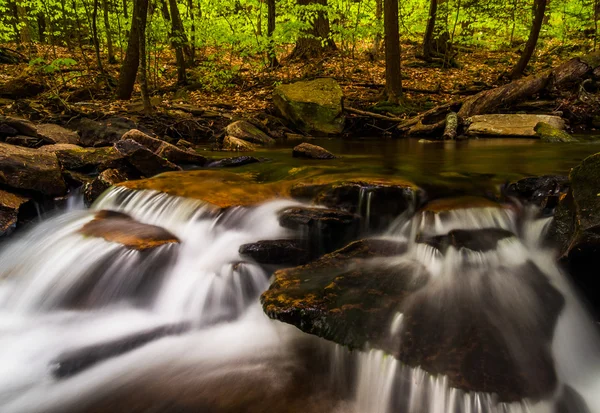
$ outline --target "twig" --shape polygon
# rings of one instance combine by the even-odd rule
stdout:
[[[350,113],[359,114],[357,115],[367,116],[376,119],[386,121],[399,123],[404,121],[404,119],[395,117],[391,117],[371,112],[361,110],[349,107],[345,107],[344,110]]]

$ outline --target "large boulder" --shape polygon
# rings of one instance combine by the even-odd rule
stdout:
[[[0,184],[18,189],[35,191],[45,195],[54,196],[61,196],[65,194],[67,189],[62,177],[60,165],[55,154],[32,149],[19,147],[6,144],[0,142]]]
[[[335,155],[323,148],[319,146],[307,143],[303,143],[293,148],[293,157],[297,157],[301,158],[322,160],[335,159],[336,157]]]
[[[307,133],[318,135],[338,135],[344,130],[343,93],[341,88],[335,80],[330,78],[322,78],[311,81],[302,81],[276,87],[273,94],[273,101],[279,112],[288,120]]]
[[[545,123],[556,129],[561,130],[565,130],[565,123],[563,119],[557,116],[545,115],[519,114],[492,114],[488,115],[478,115],[467,119],[468,127],[465,134],[469,136],[494,137],[524,137],[537,138],[535,127],[541,122]]]
[[[271,145],[275,143],[275,140],[249,122],[241,120],[232,123],[227,126],[225,130],[227,135],[258,145]]]
[[[182,168],[157,155],[145,147],[133,140],[128,139],[126,140],[121,140],[115,143],[114,147],[127,161],[130,164],[144,176],[149,177],[156,175],[163,172],[174,171],[178,171]]]
[[[165,245],[179,243],[179,239],[174,235],[164,228],[152,225],[140,223],[128,215],[118,212],[103,210],[96,213],[95,218],[83,226],[79,231],[80,234],[89,237],[102,238],[110,242],[118,243],[129,249],[143,251],[153,249]]]
[[[63,146],[67,144],[60,145],[47,145],[51,148],[42,147],[41,150],[55,153],[63,169],[72,170],[78,170],[92,172],[99,171],[113,167],[123,160],[124,156],[113,147],[85,148],[74,146]]]
[[[54,124],[41,124],[37,126],[37,130],[38,136],[46,142],[50,144],[57,144],[61,143],[70,144],[79,144],[79,136],[76,132]]]
[[[0,190],[0,237],[10,234],[16,227],[20,207],[30,200],[25,197],[13,194],[4,190]]]
[[[130,139],[145,147],[157,155],[175,164],[190,164],[202,166],[207,163],[207,159],[203,156],[198,154],[191,149],[181,149],[176,146],[153,137],[136,129],[132,129],[123,135],[121,140],[125,140]]]

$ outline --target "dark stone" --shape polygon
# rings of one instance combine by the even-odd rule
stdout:
[[[275,140],[249,122],[241,120],[232,123],[227,126],[225,130],[227,135],[258,145],[271,145],[275,143]]]
[[[35,125],[31,121],[24,119],[19,118],[9,117],[0,116],[0,124],[3,124],[17,131],[18,134],[31,137],[38,137],[37,129]]]
[[[58,358],[51,363],[51,367],[53,376],[58,379],[64,379],[75,375],[99,363],[126,353],[136,349],[151,342],[167,336],[180,335],[188,331],[191,326],[187,323],[180,323],[171,325],[161,326],[140,332],[105,343],[97,344],[75,350],[59,355]]]
[[[467,230],[455,230],[451,231],[447,234],[434,236],[417,236],[417,242],[427,244],[443,252],[445,252],[449,247],[453,247],[457,249],[464,248],[475,251],[484,252],[496,249],[498,242],[504,239],[510,238],[515,236],[511,231],[498,228],[483,228],[485,229]]]
[[[308,239],[311,256],[316,256],[332,251],[346,244],[356,238],[360,230],[361,218],[354,214],[340,210],[332,209],[300,207],[292,207],[281,211],[279,215],[279,223],[283,227],[298,231]]]
[[[211,168],[236,167],[238,167],[254,163],[260,162],[260,160],[254,157],[250,156],[241,156],[239,157],[225,158],[211,162],[207,166]]]
[[[165,159],[162,158],[149,150],[135,141],[129,139],[116,142],[114,146],[119,153],[124,156],[128,163],[132,165],[134,168],[147,177],[153,176],[163,172],[174,171],[180,171],[181,168]]]
[[[4,123],[0,123],[0,138],[5,138],[18,135],[18,131],[14,128]]]
[[[184,150],[164,141],[146,134],[136,129],[133,129],[124,134],[121,139],[123,140],[130,139],[135,141],[153,152],[157,155],[175,164],[187,164],[203,166],[207,163],[207,159],[192,150]]]
[[[42,142],[41,139],[28,136],[18,135],[17,136],[13,136],[5,138],[5,142],[8,144],[25,147],[32,148],[39,147]]]
[[[0,191],[0,237],[8,235],[16,228],[19,211],[22,205],[29,201],[30,199],[1,190]]]
[[[255,261],[261,264],[286,265],[301,265],[310,261],[310,255],[306,243],[302,240],[294,240],[284,239],[282,240],[268,240],[242,245],[239,250],[240,254],[251,258]]]
[[[67,189],[62,177],[61,170],[58,160],[55,154],[51,153],[46,153],[38,150],[14,146],[8,144],[0,143],[0,184],[18,189],[35,191],[45,195],[54,196],[60,196],[66,194]]]
[[[76,132],[54,124],[41,124],[37,126],[37,131],[40,138],[47,142],[51,144],[65,143],[70,144],[79,144],[79,136]]]
[[[78,170],[92,172],[100,171],[109,168],[119,165],[119,161],[123,160],[124,156],[113,147],[101,147],[99,148],[72,148],[58,149],[54,151],[62,167],[69,170]]]
[[[525,178],[509,185],[506,191],[506,195],[514,197],[526,202],[539,206],[544,209],[551,210],[556,207],[561,196],[567,192],[569,187],[569,178],[565,176],[544,175],[544,176]]]
[[[334,159],[337,157],[322,147],[314,145],[307,143],[303,143],[293,148],[293,157],[298,157],[302,158],[322,160]]]
[[[95,200],[107,190],[111,187],[121,182],[127,181],[129,177],[126,171],[122,171],[117,169],[106,169],[90,182],[85,184],[84,189],[84,200],[86,205],[92,205]]]
[[[123,135],[130,130],[136,128],[136,124],[132,121],[124,118],[110,118],[105,121],[95,121],[88,119],[83,119],[78,122],[77,127],[80,137],[80,141],[83,146],[92,146],[96,147],[101,146],[109,146],[120,140]]]

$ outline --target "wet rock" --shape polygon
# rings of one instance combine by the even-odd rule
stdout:
[[[150,136],[136,129],[134,129],[129,131],[122,136],[121,140],[126,140],[130,139],[145,147],[160,157],[164,158],[170,162],[177,164],[191,164],[203,166],[207,163],[207,159],[192,150],[183,150],[169,143]]]
[[[0,139],[2,139],[18,135],[18,131],[14,128],[4,123],[0,123]]]
[[[122,140],[115,143],[114,147],[127,161],[130,164],[143,175],[150,177],[163,172],[181,170],[180,167],[157,155],[145,147],[133,140],[130,139],[126,140]]]
[[[537,135],[543,142],[556,143],[567,143],[578,142],[578,140],[563,130],[544,122],[541,122],[536,125],[534,129]]]
[[[254,157],[248,156],[241,156],[239,157],[225,158],[209,163],[207,166],[211,168],[219,168],[238,167],[254,163],[260,162],[260,160]]]
[[[491,115],[478,115],[467,119],[468,127],[465,135],[472,136],[536,137],[535,127],[541,122],[545,123],[556,129],[565,130],[565,123],[563,119],[557,116],[543,115],[515,114],[493,114]]]
[[[29,199],[0,189],[0,237],[8,235],[16,228],[19,210],[23,204],[29,201]]]
[[[100,171],[117,165],[124,159],[123,155],[113,147],[88,148],[74,147],[69,147],[50,145],[54,148],[44,149],[47,151],[51,151],[55,153],[63,169],[87,171],[89,172]]]
[[[302,265],[310,261],[310,255],[305,241],[301,240],[294,240],[284,239],[282,240],[273,240],[259,241],[254,243],[242,245],[239,250],[240,254],[251,258],[260,264],[287,265]]]
[[[308,240],[311,255],[316,256],[332,251],[345,245],[357,236],[361,228],[361,218],[354,214],[340,210],[333,209],[298,207],[293,207],[282,210],[279,215],[279,222],[282,227],[298,231],[305,236]]]
[[[37,130],[39,137],[43,139],[46,142],[52,144],[64,143],[69,144],[79,144],[79,136],[76,132],[54,124],[41,124],[37,126]]]
[[[88,119],[83,119],[77,123],[77,127],[80,137],[80,145],[97,147],[102,146],[109,146],[121,139],[121,137],[131,129],[136,129],[136,125],[133,121],[123,118],[110,118],[105,121],[96,121]]]
[[[126,172],[116,169],[106,169],[90,182],[85,184],[84,189],[84,200],[86,205],[92,205],[95,200],[104,192],[111,187],[117,184],[128,180],[129,176]]]
[[[222,143],[221,148],[224,152],[225,151],[250,152],[255,150],[254,145],[241,139],[230,136],[225,136]]]
[[[502,208],[501,204],[483,197],[471,196],[458,196],[460,197],[443,198],[437,199],[429,202],[422,207],[420,211],[429,214],[438,214],[456,210],[467,209],[498,208]]]
[[[54,196],[60,196],[65,194],[67,189],[62,177],[61,170],[56,154],[0,143],[0,184],[18,189],[35,191],[45,195]]]
[[[319,146],[307,143],[303,143],[293,148],[293,157],[297,157],[311,159],[319,159],[323,160],[328,159],[334,159],[337,157],[335,155],[323,148]]]
[[[5,142],[8,144],[30,148],[34,148],[38,147],[42,144],[42,140],[38,138],[28,136],[19,135],[13,136],[5,138]]]
[[[541,207],[541,208],[550,210],[556,207],[561,196],[567,193],[569,186],[569,178],[565,176],[545,175],[537,177],[530,177],[522,179],[509,185],[506,191],[506,195],[515,197],[521,200]]]
[[[427,244],[445,253],[450,246],[456,249],[464,248],[469,249],[474,251],[485,252],[496,249],[499,241],[516,236],[510,231],[498,228],[485,228],[474,230],[453,230],[446,234],[433,236],[425,236],[421,234],[417,237],[417,242]]]
[[[275,88],[273,95],[273,102],[280,114],[306,133],[318,135],[337,135],[343,131],[345,120],[342,107],[343,95],[342,89],[334,79],[328,78],[324,78],[311,81],[301,81],[286,85],[280,85]]]
[[[271,145],[275,143],[275,140],[249,122],[241,120],[243,121],[237,121],[230,124],[226,127],[225,131],[227,135],[236,138],[258,145]]]
[[[35,125],[31,122],[25,119],[18,118],[6,116],[0,116],[0,125],[4,125],[9,127],[14,130],[16,130],[18,134],[31,137],[38,137],[37,129]]]
[[[141,251],[153,249],[164,245],[179,243],[179,239],[167,230],[157,226],[141,223],[135,220],[126,214],[103,210],[96,213],[95,218],[83,226],[79,232],[85,236],[105,239],[106,241],[118,243],[129,249]]]
[[[563,388],[560,396],[556,404],[554,413],[591,413],[585,401],[581,395],[570,386],[563,385]]]
[[[94,178],[88,174],[76,171],[63,170],[63,176],[66,182],[70,187],[77,188],[81,187],[92,182]]]
[[[164,337],[183,334],[190,329],[190,325],[186,323],[162,326],[129,335],[109,342],[93,345],[68,352],[60,355],[51,364],[52,375],[58,379],[65,379],[75,375],[99,363],[134,350],[146,344]]]
[[[41,83],[35,81],[28,77],[18,77],[7,81],[0,85],[0,97],[15,99],[21,99],[33,97],[38,95],[46,90],[46,87]]]
[[[340,208],[363,217],[365,221],[365,226],[374,229],[381,229],[386,227],[403,212],[413,209],[420,203],[423,196],[423,191],[412,183],[400,180],[393,180],[370,179],[366,178],[354,180],[336,180],[329,182],[302,183],[292,187],[290,192],[293,198],[304,200],[311,200],[317,204],[332,208]]]

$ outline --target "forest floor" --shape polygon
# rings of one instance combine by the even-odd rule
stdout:
[[[382,53],[375,60],[368,45],[357,48],[354,53],[340,52],[309,61],[292,61],[281,58],[281,68],[266,70],[261,57],[243,60],[235,57],[217,59],[215,50],[198,50],[196,64],[188,70],[189,85],[181,88],[176,85],[176,69],[173,55],[168,50],[150,60],[149,77],[152,100],[157,112],[176,116],[178,107],[191,105],[205,111],[204,128],[221,127],[223,123],[233,118],[248,117],[271,111],[271,93],[277,84],[320,77],[334,77],[344,89],[345,106],[377,111],[399,117],[409,117],[440,104],[506,83],[503,76],[518,59],[520,50],[489,50],[460,48],[456,57],[457,68],[432,67],[416,57],[421,45],[406,42],[403,46],[403,85],[405,89],[405,104],[400,108],[378,107],[385,79],[385,66]],[[104,80],[97,69],[93,48],[87,47],[76,50],[38,45],[23,52],[28,62],[0,66],[0,84],[27,79],[43,85],[43,92],[29,98],[15,100],[0,98],[0,114],[18,115],[41,121],[63,121],[78,116],[100,117],[111,116],[143,117],[142,106],[137,85],[132,101],[117,101],[113,93],[120,67],[120,63],[110,64],[104,59],[103,65],[108,75],[108,81]],[[539,50],[530,65],[529,72],[534,73],[552,67],[572,57],[590,51],[583,45],[566,45],[550,41]],[[4,45],[12,49],[16,45]]]

